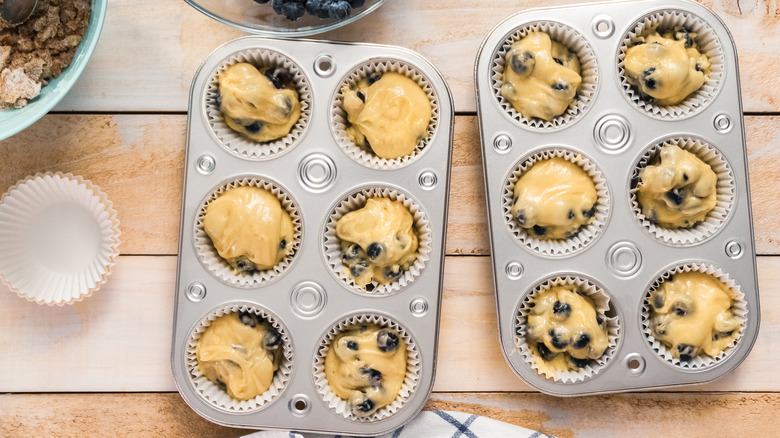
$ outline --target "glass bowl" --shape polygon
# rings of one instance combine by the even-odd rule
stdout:
[[[366,0],[364,5],[354,9],[349,17],[341,20],[323,19],[307,14],[295,21],[291,21],[282,15],[277,15],[272,8],[271,3],[259,4],[251,0],[184,0],[197,10],[210,17],[220,22],[250,33],[273,37],[296,37],[309,36],[329,31],[338,28],[355,21],[370,13],[383,4],[385,0]]]

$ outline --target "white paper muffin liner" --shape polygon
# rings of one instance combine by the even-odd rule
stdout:
[[[630,31],[623,36],[617,58],[619,80],[627,98],[636,108],[648,115],[659,119],[672,120],[692,115],[708,105],[719,92],[724,74],[724,56],[722,46],[716,34],[710,25],[704,20],[690,13],[677,10],[662,10],[649,13],[637,21]],[[623,63],[627,51],[633,44],[658,29],[665,30],[671,29],[682,26],[692,32],[697,33],[695,40],[700,53],[707,55],[711,65],[710,75],[700,89],[692,93],[680,103],[674,105],[660,106],[644,101],[637,90],[627,82]]]
[[[510,33],[496,51],[491,68],[492,72],[491,81],[493,92],[499,104],[510,117],[524,127],[536,130],[546,130],[562,128],[571,124],[583,115],[593,102],[599,79],[599,71],[595,54],[587,40],[578,32],[565,24],[549,21],[526,23]],[[553,41],[559,42],[577,55],[580,63],[582,81],[578,91],[578,98],[575,104],[570,106],[565,112],[549,121],[536,118],[528,118],[516,111],[511,102],[502,96],[501,89],[506,62],[506,56],[510,49],[512,44],[535,31],[547,33]]]
[[[677,367],[684,369],[699,370],[716,366],[732,354],[740,341],[745,330],[748,315],[747,304],[745,296],[740,287],[725,271],[713,265],[705,263],[685,263],[670,269],[657,278],[646,292],[642,303],[641,318],[643,333],[652,350],[662,359]],[[682,361],[678,358],[674,358],[670,350],[661,342],[655,339],[650,328],[650,315],[651,307],[649,302],[650,294],[658,288],[662,282],[666,281],[676,274],[691,271],[699,272],[711,275],[726,285],[732,293],[734,315],[743,321],[738,335],[733,344],[725,349],[716,357],[700,354],[689,361]]]
[[[325,225],[324,236],[324,255],[334,275],[339,279],[344,282],[346,287],[357,293],[375,296],[386,296],[394,293],[406,287],[422,272],[430,258],[432,242],[430,224],[421,206],[410,196],[390,187],[377,186],[357,190],[340,201],[331,211]],[[418,238],[417,258],[397,281],[382,285],[375,283],[368,283],[374,286],[372,290],[356,285],[353,279],[343,272],[344,268],[341,258],[341,240],[336,233],[336,224],[340,218],[349,212],[363,208],[369,198],[387,198],[394,201],[401,201],[413,216],[414,228]]]
[[[195,222],[194,239],[195,249],[202,264],[216,277],[222,281],[233,286],[247,288],[264,286],[281,276],[293,263],[300,247],[303,229],[299,206],[297,202],[276,182],[260,176],[243,176],[223,183],[210,192],[199,208]],[[220,256],[204,228],[203,223],[208,205],[226,191],[239,186],[249,186],[261,188],[275,195],[289,215],[293,224],[293,251],[271,269],[254,272],[251,276],[235,273],[227,261]]]
[[[736,191],[734,174],[724,156],[714,147],[699,139],[688,137],[675,137],[651,146],[645,152],[636,165],[632,173],[629,192],[632,211],[643,227],[660,242],[677,246],[689,245],[699,243],[713,236],[726,222],[732,210]],[[689,228],[681,228],[675,229],[665,228],[650,221],[643,213],[637,197],[637,186],[641,172],[659,153],[661,148],[669,145],[676,145],[685,150],[692,153],[711,167],[717,177],[716,193],[717,197],[716,205],[707,215],[704,220]]]
[[[403,408],[414,393],[418,385],[422,368],[420,354],[416,343],[407,330],[402,326],[388,317],[379,314],[367,313],[361,313],[346,318],[335,324],[329,329],[321,340],[315,353],[313,368],[315,383],[318,392],[327,406],[336,414],[351,421],[367,423],[382,420],[390,417]],[[365,417],[359,417],[353,414],[349,408],[347,401],[342,399],[331,390],[325,374],[325,359],[333,341],[340,332],[364,324],[373,324],[394,330],[400,334],[406,343],[407,349],[407,366],[405,379],[397,397],[392,403],[379,409],[372,415]]]
[[[520,303],[516,312],[515,327],[515,345],[527,364],[541,376],[564,384],[584,381],[595,377],[600,370],[604,368],[614,355],[617,348],[617,342],[621,332],[620,322],[610,304],[610,297],[604,289],[588,278],[573,274],[561,274],[542,281],[527,293]],[[534,358],[537,353],[530,348],[525,337],[525,327],[530,309],[528,305],[534,296],[558,285],[572,285],[577,287],[595,303],[597,313],[603,316],[606,322],[608,335],[608,346],[603,355],[598,359],[578,371],[567,371],[558,373],[554,375],[546,375],[535,365]]]
[[[532,251],[549,256],[566,256],[581,250],[591,243],[595,241],[607,222],[610,210],[610,195],[606,180],[602,172],[591,160],[580,153],[560,147],[545,149],[523,158],[514,167],[505,180],[502,198],[502,210],[505,221],[510,230],[519,243]],[[581,227],[580,231],[568,239],[552,240],[539,239],[529,234],[527,230],[519,225],[511,211],[515,185],[524,173],[530,169],[537,162],[550,159],[555,157],[561,158],[579,166],[588,174],[593,181],[597,192],[596,210],[592,223]]]
[[[216,140],[224,147],[234,154],[244,158],[258,160],[271,158],[290,149],[302,137],[311,116],[312,100],[311,88],[309,82],[302,69],[288,57],[276,51],[258,48],[239,51],[225,58],[213,72],[208,82],[204,93],[205,101],[205,111],[209,126]],[[258,68],[267,66],[284,68],[292,74],[301,105],[301,116],[286,137],[267,142],[256,142],[229,127],[226,122],[217,102],[219,91],[218,77],[229,67],[242,61],[253,65]]]
[[[15,184],[0,199],[0,247],[0,281],[21,297],[39,304],[56,305],[72,304],[92,295],[106,280],[119,255],[120,234],[119,223],[113,204],[97,186],[79,176],[57,172],[37,174]]]
[[[338,86],[331,109],[331,121],[333,132],[340,147],[349,157],[360,164],[373,169],[397,169],[410,164],[420,157],[430,145],[437,129],[440,115],[437,93],[432,84],[422,72],[407,62],[395,59],[373,59],[358,66],[348,73]],[[365,78],[375,73],[386,73],[390,72],[399,73],[416,82],[427,95],[432,108],[432,114],[427,131],[427,136],[420,141],[414,151],[410,154],[399,158],[387,159],[379,157],[369,148],[363,148],[356,145],[345,132],[349,125],[347,112],[343,109],[343,86],[352,87]]]
[[[266,310],[254,304],[245,302],[237,302],[224,305],[210,312],[199,321],[190,334],[186,347],[186,363],[189,377],[198,394],[209,403],[222,410],[237,413],[246,413],[256,411],[265,407],[275,400],[284,390],[291,376],[292,371],[293,351],[290,338],[286,327],[273,315]],[[232,398],[225,391],[202,374],[198,366],[196,348],[202,335],[212,322],[221,317],[236,312],[248,312],[257,315],[259,319],[266,321],[281,334],[283,357],[269,389],[263,393],[250,400],[240,400]]]

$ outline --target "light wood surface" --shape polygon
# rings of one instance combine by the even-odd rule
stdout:
[[[106,286],[86,301],[59,309],[31,304],[0,288],[0,427],[0,437],[69,436],[240,436],[246,431],[215,426],[191,411],[175,391],[170,370],[170,344],[188,93],[195,70],[211,50],[242,33],[208,19],[179,0],[111,0],[101,40],[84,74],[55,112],[16,136],[0,142],[0,193],[25,176],[44,171],[72,172],[92,180],[108,193],[119,213],[123,233],[120,258]],[[473,61],[485,34],[504,17],[523,8],[575,3],[583,0],[388,0],[386,5],[364,20],[322,36],[327,39],[395,44],[419,51],[443,72],[453,92],[456,110],[452,181],[437,380],[427,408],[467,411],[559,436],[779,436],[773,421],[780,410],[780,379],[774,369],[780,361],[780,217],[780,171],[780,76],[774,70],[780,62],[780,3],[776,0],[704,0],[728,25],[738,46],[748,149],[762,316],[759,337],[749,357],[736,371],[713,383],[671,391],[560,399],[533,392],[514,375],[499,351],[493,293],[473,86]]]

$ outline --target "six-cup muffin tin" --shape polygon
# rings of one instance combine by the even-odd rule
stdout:
[[[748,354],[756,338],[760,317],[742,112],[736,51],[729,32],[715,14],[691,1],[646,1],[601,3],[528,10],[512,15],[494,28],[483,43],[476,61],[475,73],[498,317],[500,342],[506,360],[517,375],[533,387],[550,394],[565,396],[603,393],[709,382],[735,369]],[[601,290],[609,299],[612,344],[602,359],[577,376],[559,380],[545,378],[532,367],[530,353],[524,341],[524,318],[528,296],[556,277],[583,284],[589,290]],[[646,296],[658,282],[683,269],[709,272],[727,283],[738,296],[736,313],[745,320],[738,342],[718,358],[684,363],[673,359],[661,344],[653,339],[648,328]],[[594,223],[576,237],[561,243],[538,242],[523,233],[508,212],[512,197],[511,189],[525,162],[557,154],[579,162],[596,180],[601,199]],[[621,75],[622,46],[638,25],[644,32],[660,24],[675,22],[699,28],[698,42],[707,47],[713,61],[712,78],[692,100],[670,109],[659,109],[635,100]],[[554,123],[541,123],[515,114],[498,94],[506,46],[528,29],[543,29],[578,53],[583,64],[583,82],[578,103]],[[638,171],[666,140],[680,141],[714,167],[719,177],[718,204],[703,226],[678,233],[667,233],[643,218],[632,200]]]
[[[396,428],[411,420],[422,408],[433,386],[443,269],[454,108],[448,88],[440,73],[422,57],[407,49],[380,45],[280,40],[246,36],[219,47],[204,61],[193,81],[190,99],[172,350],[172,370],[181,395],[194,410],[207,419],[222,425],[373,436]],[[338,104],[341,85],[368,71],[399,71],[421,84],[433,103],[434,115],[428,136],[408,160],[377,160],[345,143]],[[321,360],[334,333],[349,323],[377,322],[398,329],[410,345],[407,379],[398,404],[368,420],[352,417],[330,393],[321,376]],[[295,252],[273,270],[247,279],[233,275],[216,255],[202,231],[202,216],[209,201],[231,186],[248,184],[264,187],[273,192],[292,216],[296,230]],[[338,254],[334,255],[331,228],[338,216],[376,194],[402,200],[414,214],[424,260],[397,284],[367,292],[349,283],[341,273]],[[209,321],[225,312],[248,308],[270,321],[282,334],[285,358],[271,391],[257,401],[238,403],[198,374],[193,354],[197,338]],[[225,67],[239,61],[280,65],[292,71],[303,106],[303,116],[287,140],[256,146],[227,131],[216,103],[216,78]]]

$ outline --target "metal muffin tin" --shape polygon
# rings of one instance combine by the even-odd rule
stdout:
[[[652,1],[610,2],[527,10],[510,16],[493,29],[482,44],[474,67],[489,220],[500,342],[505,358],[515,373],[529,385],[550,395],[565,396],[605,393],[703,383],[716,379],[735,369],[749,353],[757,336],[760,316],[747,163],[736,49],[727,28],[715,14],[691,1]],[[704,20],[714,30],[722,46],[724,68],[720,90],[710,102],[693,115],[671,121],[649,116],[628,102],[619,80],[618,57],[622,37],[647,13],[671,9],[686,12]],[[538,150],[561,147],[583,154],[601,169],[609,190],[610,211],[600,232],[587,246],[573,253],[559,256],[540,254],[518,242],[503,215],[503,191],[510,171],[521,161]],[[646,148],[670,136],[687,136],[702,139],[717,148],[733,170],[735,189],[733,204],[724,224],[708,239],[692,245],[669,245],[652,236],[635,217],[630,204],[630,183],[634,167]],[[575,121],[554,129],[531,129],[518,123],[500,106],[491,82],[494,57],[505,40],[516,29],[534,22],[558,22],[575,29],[590,44],[598,63],[598,83],[591,105]],[[744,332],[731,354],[712,366],[701,369],[685,369],[664,360],[653,349],[643,333],[641,314],[646,292],[660,275],[680,263],[704,263],[721,268],[738,284],[745,295],[747,314]],[[594,376],[575,382],[554,381],[537,373],[522,356],[516,343],[517,312],[525,296],[538,284],[551,277],[568,274],[591,279],[607,291],[619,322],[619,336],[614,354]]]
[[[172,370],[179,392],[192,409],[212,422],[233,427],[277,429],[352,435],[376,435],[398,428],[412,419],[423,407],[432,389],[436,361],[440,302],[442,285],[454,110],[448,86],[434,66],[413,51],[392,46],[244,37],[224,44],[209,55],[194,77],[190,97],[172,348]],[[300,212],[302,235],[294,262],[279,276],[257,287],[235,287],[219,279],[200,262],[194,239],[195,220],[202,202],[219,185],[243,175],[256,175],[274,181],[296,201]],[[438,126],[423,153],[406,166],[389,170],[372,169],[355,161],[340,149],[331,126],[331,104],[345,76],[364,61],[396,59],[420,71],[437,93],[439,113]],[[392,187],[412,198],[425,212],[431,231],[431,254],[423,271],[410,284],[392,294],[380,297],[356,293],[333,273],[324,256],[324,225],[336,203],[361,187]],[[310,118],[300,139],[282,153],[261,159],[245,159],[219,144],[211,129],[206,112],[206,86],[221,62],[235,53],[259,48],[275,51],[293,60],[308,79],[311,97]],[[293,350],[291,377],[279,396],[252,412],[230,412],[207,401],[195,388],[187,366],[187,344],[193,330],[206,315],[227,304],[247,302],[274,315],[286,329]],[[313,368],[318,344],[331,327],[351,315],[380,314],[400,324],[412,337],[420,354],[419,383],[403,407],[388,418],[367,422],[347,419],[329,408],[316,388]]]

